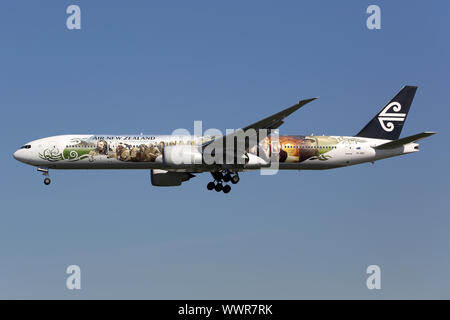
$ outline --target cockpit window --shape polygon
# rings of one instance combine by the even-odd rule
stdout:
[[[25,145],[20,148],[21,149],[27,149],[31,148],[31,145]]]

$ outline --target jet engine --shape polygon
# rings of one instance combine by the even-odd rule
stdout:
[[[165,166],[178,168],[183,167],[190,167],[194,165],[202,165],[202,154],[197,146],[187,145],[176,145],[174,146],[165,146],[163,153],[163,162]]]
[[[186,181],[195,176],[191,173],[181,172],[176,172],[157,169],[151,169],[151,182],[153,186],[178,186],[182,184],[182,182]]]
[[[243,155],[245,161],[244,168],[249,169],[257,169],[270,166],[270,162],[267,161],[262,158],[250,153],[245,153],[247,154]]]

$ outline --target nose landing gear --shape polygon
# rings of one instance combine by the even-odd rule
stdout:
[[[223,191],[225,194],[230,192],[231,190],[231,186],[227,184],[223,185],[223,181],[224,182],[226,183],[231,181],[232,184],[235,184],[239,182],[239,176],[237,172],[233,174],[229,170],[225,170],[221,171],[211,172],[212,175],[214,179],[214,181],[208,183],[207,185],[207,189],[209,190],[213,190],[213,189],[217,192]]]
[[[44,183],[45,185],[49,185],[51,183],[51,179],[49,177],[49,170],[45,168],[39,168],[37,169],[40,173],[41,171],[45,177],[44,179]]]

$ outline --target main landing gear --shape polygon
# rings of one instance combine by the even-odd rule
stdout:
[[[214,179],[214,181],[208,183],[207,185],[207,189],[209,190],[213,190],[213,189],[217,192],[221,191],[225,193],[229,193],[231,190],[231,186],[227,184],[223,185],[223,183],[227,183],[230,182],[233,184],[235,184],[239,182],[239,176],[237,172],[233,173],[228,170],[225,170],[221,171],[211,172],[212,175]]]
[[[51,179],[49,177],[49,170],[45,168],[39,168],[37,169],[40,173],[41,171],[45,177],[44,179],[44,183],[45,185],[49,185],[51,183]]]

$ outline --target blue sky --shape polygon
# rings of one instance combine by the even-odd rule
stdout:
[[[0,81],[1,131],[3,139],[0,240],[0,298],[166,298],[170,299],[221,298],[344,298],[450,298],[449,169],[449,104],[450,44],[448,40],[450,3],[446,1],[272,1],[57,1],[2,1],[0,5]],[[381,107],[405,84],[420,86],[401,136],[431,130],[439,133],[423,142],[419,153],[359,166],[327,171],[282,172],[274,176],[260,176],[258,172],[244,174],[229,195],[206,191],[209,174],[200,175],[179,188],[152,188],[148,171],[52,171],[52,185],[46,188],[35,169],[13,160],[12,153],[23,143],[38,138],[65,133],[170,134],[175,128],[193,128],[193,120],[202,120],[204,128],[236,128],[254,122],[304,98],[321,97],[290,117],[281,129],[281,134],[311,134],[350,135],[357,133]],[[82,271],[82,290],[69,292],[65,287],[67,265],[78,264]],[[365,269],[373,263],[382,267],[382,290],[367,290]],[[82,30],[70,31],[66,28],[66,8],[73,3],[81,6]],[[366,29],[366,7],[378,3],[382,12],[381,30]]]

